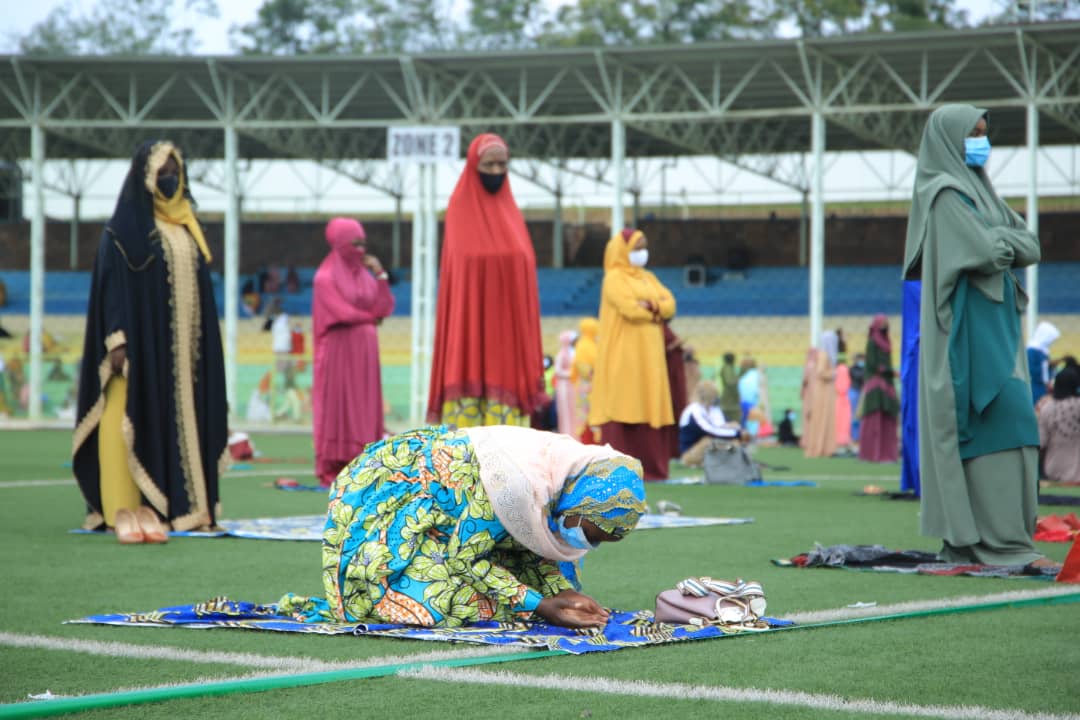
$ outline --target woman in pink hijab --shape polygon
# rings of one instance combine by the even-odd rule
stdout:
[[[576,384],[573,378],[574,356],[573,344],[576,338],[576,332],[568,330],[560,333],[559,338],[560,348],[554,360],[554,378],[555,382],[554,391],[556,408],[557,428],[559,433],[573,436],[578,423],[576,403]]]
[[[367,444],[384,437],[383,405],[376,325],[393,311],[394,305],[387,274],[376,257],[366,254],[366,237],[362,224],[352,219],[339,217],[331,220],[326,227],[326,238],[332,250],[315,273],[312,313],[314,352],[312,405],[316,471],[322,485],[329,487],[343,467],[361,452]]]

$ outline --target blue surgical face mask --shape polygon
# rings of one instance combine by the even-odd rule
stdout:
[[[557,526],[559,534],[566,543],[577,549],[588,550],[599,546],[591,543],[587,538],[581,525],[574,527],[565,526],[566,516],[561,516]]]
[[[983,167],[987,161],[989,156],[991,147],[988,137],[983,136],[981,137],[969,137],[965,138],[965,161],[968,166],[975,167]]]

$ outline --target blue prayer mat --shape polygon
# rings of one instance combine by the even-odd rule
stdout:
[[[124,613],[93,615],[67,622],[71,624],[99,624],[137,626],[203,628],[229,628],[328,635],[351,634],[357,636],[386,637],[434,641],[457,642],[559,650],[579,654],[694,640],[728,637],[741,634],[766,632],[793,626],[793,621],[764,617],[759,627],[673,625],[654,622],[652,611],[625,612],[613,611],[607,626],[602,629],[574,630],[541,623],[520,622],[504,623],[488,621],[457,628],[429,628],[401,625],[365,623],[304,623],[278,614],[276,605],[234,601],[221,597],[203,603],[170,607],[143,613]]]
[[[746,487],[817,487],[817,483],[809,480],[754,480],[743,483],[741,486]],[[682,477],[660,481],[650,481],[649,485],[663,484],[664,485],[707,485],[703,476],[686,476]]]

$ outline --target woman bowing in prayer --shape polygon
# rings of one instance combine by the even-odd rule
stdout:
[[[73,448],[73,468],[88,509],[85,528],[113,527],[123,543],[164,542],[167,538],[161,519],[176,531],[213,528],[218,506],[218,480],[228,458],[224,367],[217,312],[209,271],[211,254],[195,214],[182,153],[170,141],[146,142],[135,153],[114,212],[102,235],[92,274]]]
[[[469,146],[465,166],[447,206],[440,270],[435,337],[427,415],[429,423],[443,422],[461,427],[500,424],[528,426],[531,414],[544,398],[544,375],[535,253],[523,217],[514,200],[507,176],[509,153],[506,143],[496,134],[480,134]]]
[[[393,312],[394,302],[386,272],[377,258],[366,252],[366,235],[361,224],[353,219],[338,217],[329,221],[325,232],[331,251],[315,273],[312,312],[314,356],[312,397],[313,429],[317,476],[323,486],[329,487],[341,469],[369,443],[385,435],[384,411],[378,350],[377,324]]]
[[[922,280],[918,402],[922,533],[944,539],[941,555],[945,561],[994,565],[1054,565],[1035,549],[1032,539],[1037,511],[1039,433],[1032,405],[1025,351],[1020,338],[1020,315],[1027,302],[1011,271],[1039,262],[1039,239],[1025,227],[1024,221],[997,196],[983,167],[990,152],[986,110],[964,105],[946,105],[931,113],[922,135],[905,249],[904,278]]]
[[[566,627],[603,626],[609,614],[598,602],[576,590],[559,565],[576,562],[601,543],[620,540],[635,527],[645,507],[640,463],[607,447],[584,445],[564,435],[514,426],[494,426],[451,430],[444,426],[415,429],[371,445],[342,471],[332,487],[323,541],[323,578],[326,598],[284,597],[279,606],[283,611],[310,622],[357,622],[366,620],[434,627],[451,627],[487,620],[508,622],[535,618]]]
[[[667,365],[663,323],[675,315],[676,304],[673,295],[646,267],[648,257],[647,238],[641,231],[627,228],[612,238],[606,246],[599,322],[599,343],[590,408],[589,425],[601,426],[601,440],[615,448],[642,460],[646,480],[667,479],[671,448],[667,427],[675,423]]]

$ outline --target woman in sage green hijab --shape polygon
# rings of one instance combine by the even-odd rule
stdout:
[[[947,105],[932,112],[922,136],[905,248],[904,278],[922,280],[918,416],[921,475],[921,533],[943,539],[943,561],[997,565],[1055,565],[1036,550],[1032,540],[1037,510],[1038,425],[1031,404],[1025,349],[1020,339],[1020,314],[1028,301],[1011,271],[1040,261],[1039,239],[1025,228],[1024,221],[997,196],[983,167],[989,154],[986,110],[964,105]]]

